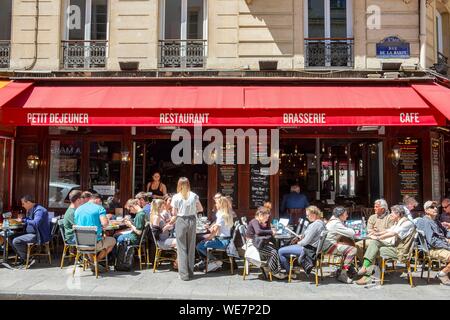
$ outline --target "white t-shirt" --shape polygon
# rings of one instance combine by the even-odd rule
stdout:
[[[221,211],[217,211],[216,215],[216,219],[215,224],[219,225],[220,226],[220,230],[219,237],[230,237],[231,235],[231,228],[226,226],[225,220],[223,219],[223,215]]]
[[[403,219],[403,221],[401,221],[390,228],[387,230],[393,232],[397,234],[400,240],[402,240],[409,236],[414,229],[414,224],[408,219]]]
[[[189,192],[188,199],[184,199],[180,193],[177,193],[172,199],[171,206],[176,209],[177,209],[177,216],[181,217],[184,216],[196,216],[197,214],[197,209],[196,204],[199,199],[198,195],[192,192]]]

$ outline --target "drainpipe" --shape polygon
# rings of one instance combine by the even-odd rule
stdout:
[[[422,70],[426,70],[426,57],[427,57],[426,53],[427,45],[426,40],[427,42],[426,31],[426,18],[427,14],[426,10],[426,0],[419,0],[419,14],[420,18],[419,22],[420,28],[420,66]]]
[[[38,38],[39,18],[39,0],[36,0],[35,3],[35,28],[34,47],[34,53],[33,62],[29,66],[24,69],[26,70],[32,70],[35,66],[37,61],[38,49]]]

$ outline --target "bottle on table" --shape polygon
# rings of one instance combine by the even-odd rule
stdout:
[[[367,232],[365,219],[366,218],[362,217],[361,229],[360,234],[362,238],[365,238],[367,236]]]

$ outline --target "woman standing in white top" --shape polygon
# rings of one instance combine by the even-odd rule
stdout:
[[[179,276],[181,280],[187,281],[193,279],[195,256],[196,232],[196,221],[197,213],[203,211],[198,195],[190,191],[190,184],[188,178],[183,177],[178,180],[177,189],[177,194],[172,199],[171,205],[173,209],[173,214],[176,218],[175,230],[177,242],[178,266]]]

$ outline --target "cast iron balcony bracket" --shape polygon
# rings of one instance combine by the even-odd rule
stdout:
[[[189,40],[169,39],[164,40],[159,40],[159,68],[173,68],[180,69],[205,68],[206,56],[207,40]]]
[[[63,59],[62,66],[63,64],[63,69],[101,69],[106,67],[107,51],[108,40],[65,40],[62,41]]]

